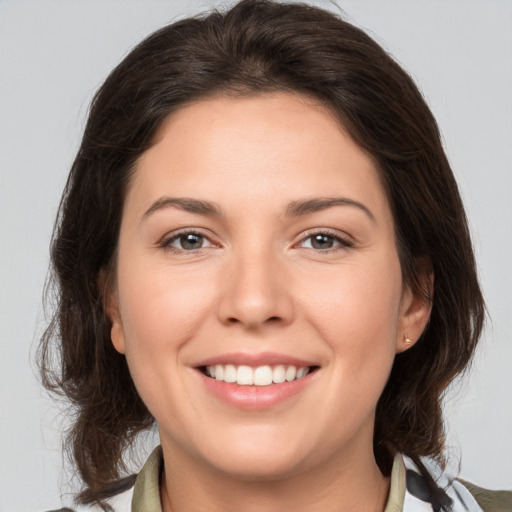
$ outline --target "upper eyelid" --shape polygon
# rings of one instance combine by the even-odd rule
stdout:
[[[345,233],[341,233],[340,231],[329,228],[312,228],[301,233],[298,238],[296,243],[302,242],[308,238],[317,234],[324,234],[343,241],[349,243],[354,243],[352,237]]]
[[[219,243],[215,241],[213,236],[207,233],[203,229],[199,228],[183,228],[172,231],[167,233],[159,240],[158,245],[163,246],[170,244],[170,242],[177,240],[181,236],[189,234],[197,234],[202,236],[208,240],[212,245],[219,245]]]

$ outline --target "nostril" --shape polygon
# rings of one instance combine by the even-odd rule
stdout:
[[[282,319],[278,316],[273,316],[271,317],[270,317],[266,320],[263,322],[269,322],[273,323],[280,322]],[[234,324],[240,323],[243,322],[239,319],[235,317],[231,317],[227,319],[227,323]]]

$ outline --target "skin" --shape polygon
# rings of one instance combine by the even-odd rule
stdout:
[[[395,354],[410,347],[404,337],[417,341],[428,320],[430,307],[403,286],[390,207],[372,160],[356,145],[327,109],[305,97],[281,93],[243,98],[214,97],[188,105],[169,117],[160,129],[155,144],[140,159],[127,192],[120,233],[116,283],[107,298],[107,311],[112,322],[112,340],[116,349],[125,355],[138,392],[158,423],[166,468],[162,480],[163,512],[191,510],[232,511],[383,511],[387,498],[390,480],[381,474],[374,459],[372,443],[376,404],[388,378]],[[230,352],[259,353],[267,350],[314,361],[319,367],[299,394],[269,409],[243,411],[213,396],[202,383],[194,364],[202,359]],[[348,199],[364,206],[338,205],[296,216],[286,215],[290,202],[335,197]],[[216,217],[158,203],[163,197],[190,198],[214,203],[222,212]],[[201,248],[186,251],[177,235],[186,227],[204,236]],[[313,246],[312,234],[330,235],[323,246]]]

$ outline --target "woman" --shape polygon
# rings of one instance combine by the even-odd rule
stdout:
[[[42,369],[46,387],[64,392],[78,410],[68,441],[85,487],[77,502],[121,510],[203,510],[405,510],[493,510],[511,496],[488,494],[443,474],[443,434],[440,398],[449,383],[469,364],[482,328],[484,309],[463,207],[431,113],[411,79],[375,42],[358,29],[324,11],[304,5],[245,0],[228,11],[178,22],[153,34],[128,55],[111,74],[94,99],[81,146],[66,186],[54,239],[52,257],[60,300],[58,311],[42,342]],[[123,454],[139,434],[157,422],[161,443],[137,477],[123,477]],[[51,343],[56,340],[62,364],[55,374],[50,366]]]

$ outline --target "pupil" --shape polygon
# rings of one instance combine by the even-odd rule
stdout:
[[[319,249],[332,248],[333,244],[333,240],[330,236],[322,234],[318,234],[313,237],[312,246],[315,248]]]
[[[182,235],[181,242],[182,248],[191,250],[200,248],[202,244],[202,236],[197,234],[190,233],[183,236]]]

